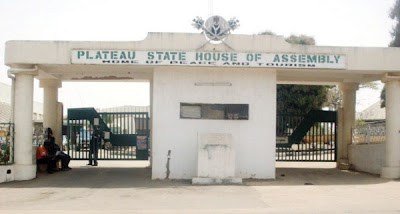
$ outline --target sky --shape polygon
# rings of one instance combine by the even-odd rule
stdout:
[[[194,33],[199,32],[191,26],[191,20],[198,15],[204,19],[211,15],[220,15],[228,19],[234,16],[240,20],[240,27],[233,33],[240,34],[255,34],[267,30],[272,31],[279,35],[288,36],[292,34],[306,34],[315,38],[317,45],[326,46],[345,46],[386,47],[391,40],[390,31],[394,23],[388,16],[390,9],[394,5],[394,0],[277,0],[184,0],[144,0],[140,1],[104,0],[0,0],[0,82],[11,83],[7,76],[7,68],[4,64],[4,45],[7,40],[36,40],[131,41],[144,39],[148,32],[185,32]],[[64,82],[62,87],[59,91],[59,101],[64,103],[65,108],[74,107],[92,106],[102,108],[123,105],[149,105],[149,83],[102,83]],[[380,90],[360,89],[357,94],[357,112],[379,100]],[[35,80],[34,100],[42,101],[43,93]]]

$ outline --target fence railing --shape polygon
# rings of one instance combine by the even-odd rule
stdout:
[[[290,136],[293,132],[296,126],[297,127],[299,125],[304,118],[304,115],[294,115],[282,114],[278,114],[276,120],[276,135],[282,137],[286,136]]]
[[[78,110],[75,110],[75,117],[70,117],[68,120],[68,138],[67,151],[73,160],[87,160],[95,152],[91,150],[96,150],[97,154],[97,160],[148,160],[148,155],[149,136],[150,132],[149,117],[147,112],[96,112],[100,117],[102,126],[100,126],[100,130],[103,134],[97,149],[91,148],[93,125],[91,120],[88,116]],[[109,136],[105,138],[105,132],[107,132]],[[88,111],[86,108],[82,111]]]
[[[355,128],[353,130],[353,143],[357,144],[362,143],[367,143],[365,144],[374,143],[384,143],[386,138],[385,121],[379,121],[375,122],[365,122],[357,124]]]
[[[0,123],[0,165],[5,165],[12,164],[14,161],[14,124],[10,123]]]
[[[293,144],[290,144],[289,138],[299,126],[307,120],[306,116],[298,115],[277,115],[276,132],[277,139],[276,146],[276,161],[317,161],[321,162],[336,161],[336,122],[312,122],[309,124],[310,128],[304,132],[304,136],[300,141]]]

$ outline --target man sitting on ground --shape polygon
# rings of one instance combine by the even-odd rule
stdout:
[[[61,171],[66,171],[72,169],[68,166],[70,161],[70,156],[61,151],[59,146],[55,143],[55,139],[51,128],[47,128],[46,133],[47,131],[47,138],[44,143],[44,147],[46,148],[48,155],[47,153],[48,166],[47,170],[50,174],[57,170],[56,169],[56,164],[58,160],[61,160],[62,166]]]

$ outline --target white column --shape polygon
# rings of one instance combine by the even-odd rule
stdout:
[[[149,118],[150,125],[148,126],[150,129],[150,133],[151,139],[152,139],[153,139],[153,80],[152,80],[149,82],[150,86],[149,84],[150,101],[149,114],[150,120]],[[153,141],[154,140],[151,140],[149,147],[150,147],[151,154],[150,155],[150,167],[154,166],[153,165]]]
[[[15,110],[14,112],[15,102],[15,78],[12,78],[11,93],[11,113],[10,118],[11,116],[10,121],[12,123],[14,123],[15,119],[14,118],[15,113],[14,115]]]
[[[53,131],[54,136],[57,144],[62,145],[62,123],[58,124],[59,119],[58,118],[59,114],[58,101],[58,88],[61,87],[61,81],[57,79],[40,79],[40,87],[43,88],[43,126],[44,130],[50,127]]]
[[[390,179],[400,178],[400,117],[399,113],[400,107],[400,80],[391,80],[389,79],[386,83],[386,153],[384,165],[382,168],[381,177],[386,178],[392,178]]]
[[[338,131],[342,132],[338,134],[338,158],[337,156],[338,164],[339,169],[347,169],[350,167],[348,159],[348,147],[352,142],[352,133],[354,126],[355,122],[356,92],[358,89],[358,83],[350,82],[352,83],[341,83],[339,86],[342,93],[342,107],[339,111],[338,122]]]
[[[32,119],[33,107],[33,75],[20,73],[21,74],[15,74],[15,87],[14,100],[15,104],[14,109],[15,135],[14,155],[15,165],[15,180],[28,180],[32,179],[36,177],[36,165],[34,161],[32,144],[33,130],[33,123]]]

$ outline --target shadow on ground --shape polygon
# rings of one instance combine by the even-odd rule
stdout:
[[[151,180],[151,168],[141,168],[123,167],[119,168],[105,167],[79,167],[66,172],[58,172],[53,174],[39,173],[37,179],[25,181],[6,183],[0,184],[0,188],[41,188],[45,187],[66,188],[166,188],[187,186],[191,186],[190,180]],[[275,180],[268,180],[248,179],[244,180],[244,185],[249,186],[288,186],[311,185],[368,185],[388,182],[389,180],[378,177],[380,176],[350,171],[343,171],[333,168],[324,168],[320,169],[312,168],[277,168]]]
[[[264,180],[246,179],[244,184],[251,186],[287,186],[310,185],[369,185],[373,184],[386,183],[392,180],[380,178],[379,175],[374,175],[366,173],[351,171],[343,170],[339,170],[335,168],[276,168],[276,179],[270,181]]]
[[[141,188],[139,187],[148,188],[156,188],[180,186],[191,185],[190,180],[151,180],[151,168],[115,168],[91,167],[89,168],[73,168],[72,170],[64,172],[57,172],[53,174],[42,173],[38,173],[36,179],[28,181],[22,181],[0,184],[0,188],[10,187],[19,188],[40,188],[45,187],[68,188]]]

